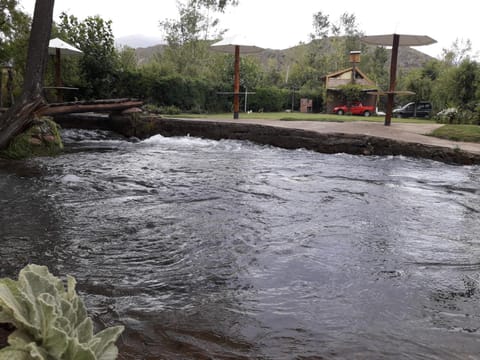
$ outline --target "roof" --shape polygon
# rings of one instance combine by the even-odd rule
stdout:
[[[350,73],[353,71],[353,67],[352,67],[345,69],[323,76],[322,79],[323,80],[327,83],[327,88],[329,79],[336,78],[337,78],[346,73]],[[357,67],[355,67],[355,72],[360,75],[360,77],[364,80],[364,84],[362,85],[367,85],[369,86],[376,87],[376,83],[370,79]]]

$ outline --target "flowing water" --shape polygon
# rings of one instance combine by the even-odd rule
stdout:
[[[125,141],[105,132],[69,131],[63,132],[67,151],[63,156],[12,163],[0,163],[0,276],[13,276],[29,262],[47,265],[54,274],[72,274],[78,281],[78,288],[98,326],[124,324],[127,328],[119,342],[120,359],[480,359],[480,295],[477,288],[480,278],[480,167],[451,166],[436,162],[398,157],[361,157],[346,155],[327,155],[301,150],[294,151],[256,145],[246,142],[154,137],[142,142]]]

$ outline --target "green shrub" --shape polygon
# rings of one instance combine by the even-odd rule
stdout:
[[[464,109],[448,108],[438,113],[435,117],[436,122],[444,124],[455,124],[476,125],[480,125],[480,112],[477,110]]]
[[[290,95],[289,91],[281,89],[274,87],[267,87],[263,88],[258,88],[255,90],[255,94],[248,97],[248,110],[252,110],[256,112],[277,112],[285,110],[288,106],[288,102]]]
[[[9,346],[0,350],[0,360],[112,360],[117,358],[118,352],[115,342],[123,330],[123,326],[119,326],[108,328],[94,335],[93,330],[93,322],[88,316],[83,302],[78,296],[75,290],[76,281],[73,277],[67,276],[67,287],[66,291],[61,280],[52,275],[45,266],[29,265],[20,271],[17,281],[6,278],[0,280],[0,323],[12,323],[16,329],[8,338]]]

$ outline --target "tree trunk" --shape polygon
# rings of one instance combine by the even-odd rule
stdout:
[[[48,59],[48,46],[51,34],[54,0],[36,0],[33,20],[30,35],[27,59],[27,64],[24,82],[21,96],[16,102],[0,119],[0,149],[5,148],[12,138],[27,128],[32,122],[34,117],[34,113],[44,102],[42,91],[44,76]]]

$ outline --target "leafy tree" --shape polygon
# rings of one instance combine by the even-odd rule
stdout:
[[[432,100],[433,104],[436,109],[442,109],[456,106],[455,104],[457,103],[455,94],[450,90],[453,89],[456,73],[456,69],[452,66],[447,66],[444,62],[440,62],[439,66],[441,71],[438,76],[433,83],[432,94]]]
[[[209,72],[213,71],[210,65],[214,56],[209,49],[209,39],[220,37],[225,31],[219,28],[219,20],[212,16],[211,14],[224,9],[227,4],[231,4],[236,5],[236,1],[192,0],[177,3],[179,14],[179,19],[166,19],[160,22],[160,26],[163,30],[168,45],[161,57],[161,61],[170,63],[176,73],[189,76],[199,76]]]
[[[354,102],[363,100],[362,99],[363,94],[363,88],[361,85],[353,84],[348,84],[340,87],[340,90],[343,96],[346,103],[346,104],[350,105]]]
[[[287,108],[287,104],[289,99],[290,92],[285,89],[280,89],[276,87],[262,87],[256,89],[256,94],[249,98],[248,108],[254,111],[259,111],[274,112],[281,111]]]
[[[103,98],[115,96],[115,87],[113,86],[119,67],[118,55],[115,48],[114,41],[114,37],[111,26],[112,24],[111,20],[105,21],[100,16],[87,17],[84,21],[79,21],[75,16],[62,13],[60,16],[59,30],[62,38],[71,43],[84,52],[83,56],[80,61],[81,72],[83,77],[81,87],[84,96],[88,98]]]
[[[18,0],[2,0],[0,3],[0,60],[8,59],[7,46],[14,42],[20,35],[24,35],[29,29],[29,17],[19,9]]]
[[[240,81],[240,87],[246,88],[250,90],[254,89],[258,86],[260,81],[262,77],[262,72],[257,60],[250,56],[244,56],[240,58],[240,72],[241,76]],[[230,84],[233,82],[234,74],[234,62],[233,55],[225,55],[223,59],[224,59],[224,71],[222,71],[222,82]]]
[[[374,48],[373,53],[368,53],[362,54],[360,68],[365,71],[365,72],[380,88],[387,89],[389,84],[389,74],[387,70],[387,63],[389,59],[388,53],[385,47],[379,46]]]
[[[285,75],[280,70],[277,61],[273,59],[270,59],[267,64],[266,68],[262,71],[262,77],[260,81],[263,86],[274,86],[281,87],[285,85]]]
[[[16,75],[14,81],[15,88],[12,90],[20,90],[21,85],[23,78],[25,66],[31,20],[29,16],[21,11],[17,0],[4,0],[0,2],[0,65],[8,63],[14,65]]]
[[[21,95],[17,102],[4,114],[0,118],[0,149],[5,148],[13,137],[17,135],[31,124],[33,120],[32,113],[42,106],[43,99],[42,94],[43,81],[48,57],[48,44],[50,39],[54,4],[54,0],[37,0],[35,4],[34,15],[30,35],[27,57],[27,63],[25,76]]]
[[[310,36],[312,40],[317,39],[323,39],[327,37],[329,35],[330,29],[331,23],[330,25],[329,15],[324,14],[320,11],[313,15],[313,24],[314,32],[310,34]]]
[[[414,95],[410,96],[409,100],[413,101],[417,101],[428,100],[431,98],[432,88],[432,80],[427,76],[426,76],[422,69],[417,69],[410,72],[406,75],[402,81],[403,85],[402,87],[406,89],[415,93]]]
[[[343,13],[340,18],[339,21],[331,26],[333,46],[333,52],[330,53],[336,60],[336,68],[331,70],[339,70],[347,67],[350,65],[349,58],[350,51],[360,50],[362,46],[360,43],[360,37],[363,33],[359,29],[355,14]]]
[[[461,62],[461,63],[456,70],[451,90],[453,94],[456,94],[455,105],[460,107],[460,105],[471,110],[474,110],[478,99],[478,93],[480,89],[480,67],[478,63],[467,58]]]
[[[135,53],[135,49],[132,48],[127,46],[125,46],[120,49],[118,53],[119,61],[119,70],[122,71],[129,71],[129,72],[133,71],[137,69],[137,58]]]
[[[320,11],[313,15],[313,24],[314,32],[310,35],[312,40],[305,55],[300,61],[300,66],[294,69],[292,80],[294,79],[300,87],[306,86],[311,88],[316,83],[320,82],[321,77],[329,73],[343,69],[350,65],[349,60],[349,53],[353,50],[359,50],[360,46],[360,37],[362,33],[359,28],[355,15],[347,13],[342,14],[337,22],[330,21],[330,17]]]
[[[220,11],[224,11],[225,8],[229,5],[235,6],[238,4],[238,0],[197,0],[205,6],[214,10]]]
[[[472,50],[472,44],[470,40],[458,39],[458,38],[452,43],[451,48],[442,48],[442,58],[447,65],[459,65],[462,61],[471,58],[470,54]]]

